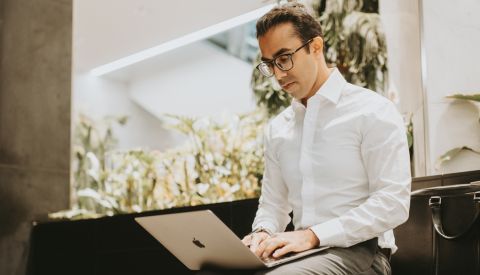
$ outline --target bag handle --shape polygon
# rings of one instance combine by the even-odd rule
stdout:
[[[477,207],[477,210],[475,216],[470,224],[467,229],[460,233],[455,235],[449,235],[444,232],[441,217],[441,204],[442,198],[439,196],[432,196],[429,200],[429,205],[432,211],[432,219],[436,232],[444,238],[451,240],[456,239],[466,234],[473,226],[480,215],[480,207]],[[480,191],[474,193],[473,201],[478,205],[476,206],[480,206]]]

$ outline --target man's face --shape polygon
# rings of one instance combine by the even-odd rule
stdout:
[[[316,80],[318,71],[318,63],[315,54],[307,53],[306,49],[310,47],[310,43],[297,52],[292,56],[293,64],[293,68],[287,71],[283,71],[273,65],[274,75],[283,89],[295,98],[299,100],[312,95],[312,89]],[[303,45],[303,41],[295,34],[293,25],[290,23],[285,23],[274,27],[258,39],[263,61],[269,61],[282,54],[288,53],[292,53],[298,48]]]

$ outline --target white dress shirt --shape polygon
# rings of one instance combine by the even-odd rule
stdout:
[[[397,251],[392,229],[406,221],[409,213],[411,179],[408,147],[403,119],[392,102],[372,91],[347,83],[338,70],[334,69],[316,94],[307,100],[307,108],[297,100],[268,124],[265,136],[265,169],[259,206],[253,225],[253,229],[264,228],[272,232],[283,232],[290,221],[289,213],[293,210],[293,223],[296,230],[310,228],[319,239],[322,246],[348,247],[375,237],[379,237],[379,246]]]

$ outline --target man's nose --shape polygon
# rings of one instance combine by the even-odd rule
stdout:
[[[274,66],[274,74],[277,80],[280,80],[286,76],[287,76],[287,72],[280,69],[276,66]]]

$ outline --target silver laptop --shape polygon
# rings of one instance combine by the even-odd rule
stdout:
[[[282,264],[326,249],[329,247],[322,247],[298,253],[292,254],[279,259],[268,259],[264,261],[251,252],[231,230],[209,210],[187,212],[134,218],[135,220],[187,267],[191,270],[199,270],[205,267],[209,267],[235,269],[252,269],[270,267]]]

